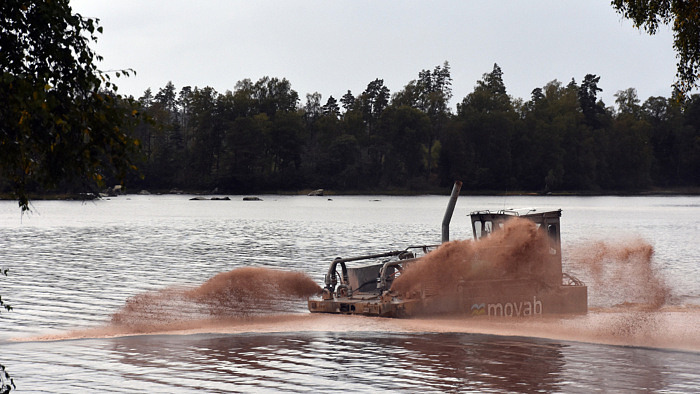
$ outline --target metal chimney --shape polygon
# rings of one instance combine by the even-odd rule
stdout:
[[[456,203],[458,197],[461,189],[462,183],[461,181],[455,181],[447,208],[442,222],[442,242],[449,242],[449,227],[450,223]]]

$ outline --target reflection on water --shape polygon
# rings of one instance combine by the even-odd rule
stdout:
[[[77,389],[104,392],[184,392],[198,390],[209,392],[296,391],[326,392],[340,390],[347,392],[416,391],[575,392],[588,392],[603,388],[608,391],[693,391],[700,383],[700,372],[696,367],[700,361],[699,354],[636,348],[627,348],[519,337],[448,333],[434,334],[357,332],[353,333],[318,332],[226,335],[157,335],[71,342],[11,344],[5,348],[11,352],[21,349],[25,354],[11,362],[16,378],[27,388],[41,387],[54,392],[73,392]]]
[[[522,389],[552,391],[560,385],[560,375],[564,362],[561,350],[562,345],[537,341],[464,334],[406,334],[402,335],[367,333],[345,334],[319,333],[301,335],[297,334],[247,335],[197,338],[188,343],[186,352],[164,355],[153,342],[143,343],[143,338],[120,339],[115,345],[115,350],[120,353],[131,348],[132,356],[121,361],[141,367],[153,367],[157,364],[167,365],[187,363],[193,358],[200,360],[192,375],[213,385],[208,388],[227,389],[227,384],[242,390],[246,387],[286,390],[303,387],[313,391],[346,390],[351,392],[381,390],[409,390],[417,388],[433,391],[492,389],[507,391]],[[133,354],[133,350],[139,348],[139,354]]]
[[[305,272],[320,284],[331,259],[398,249],[413,244],[431,244],[440,240],[439,228],[447,197],[381,197],[379,202],[363,196],[322,198],[263,196],[263,202],[189,202],[186,196],[134,196],[93,203],[35,202],[36,215],[20,218],[15,202],[0,202],[0,266],[11,269],[9,278],[1,277],[1,295],[16,309],[0,315],[1,363],[6,365],[21,391],[70,392],[187,392],[199,389],[210,392],[269,390],[302,391],[517,391],[588,391],[602,388],[612,391],[691,391],[700,386],[700,354],[519,337],[468,334],[464,328],[443,331],[407,329],[398,332],[382,320],[352,320],[369,324],[350,331],[335,319],[321,329],[304,329],[294,319],[276,328],[276,333],[246,333],[246,327],[229,331],[237,334],[157,335],[44,342],[7,342],[8,338],[53,334],[102,325],[132,297],[170,287],[197,287],[219,273],[247,265]],[[700,220],[697,197],[649,198],[580,198],[512,197],[507,206],[535,206],[545,209],[563,209],[562,239],[565,257],[572,244],[632,235],[646,240],[655,248],[653,267],[663,274],[671,290],[669,319],[684,315],[686,308],[694,312],[688,322],[697,322],[700,295],[697,238]],[[451,233],[458,238],[466,238],[469,230],[464,216],[469,210],[503,208],[504,198],[470,197],[459,199]],[[285,305],[285,311],[303,317],[304,303]],[[676,331],[697,342],[696,328],[681,326]],[[539,326],[535,323],[526,335],[538,336]],[[609,300],[593,307],[618,304]],[[405,326],[419,322],[401,321]]]

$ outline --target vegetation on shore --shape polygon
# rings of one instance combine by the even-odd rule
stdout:
[[[698,21],[675,0],[655,10],[624,1],[613,2],[613,8],[652,34],[660,23],[674,22],[675,37],[691,47],[679,47],[679,83],[671,97],[651,97],[642,103],[634,88],[617,91],[614,107],[598,99],[600,77],[591,73],[565,83],[555,80],[534,89],[528,101],[508,96],[500,66],[496,65],[477,82],[473,91],[452,106],[451,71],[448,62],[424,71],[393,94],[378,77],[357,95],[349,91],[340,98],[313,93],[302,99],[285,78],[264,77],[257,81],[242,79],[230,90],[220,93],[210,87],[183,87],[178,91],[171,82],[154,93],[150,88],[137,100],[120,96],[110,78],[127,72],[102,73],[95,65],[102,59],[88,47],[101,31],[97,20],[73,15],[67,1],[27,3],[16,0],[2,3],[2,60],[0,136],[0,192],[11,193],[26,210],[29,194],[95,192],[107,185],[122,184],[130,190],[218,190],[222,193],[246,194],[322,188],[343,193],[430,193],[447,189],[456,178],[464,182],[463,190],[473,193],[505,193],[515,190],[525,193],[636,193],[657,190],[685,190],[700,187],[700,95],[690,95],[698,62],[692,33]]]
[[[138,166],[143,177],[131,176],[125,185],[131,190],[210,190],[238,194],[323,188],[343,193],[428,192],[447,189],[456,178],[464,181],[464,191],[503,193],[514,190],[530,193],[629,193],[694,188],[700,187],[700,95],[692,95],[683,103],[676,98],[651,97],[642,103],[633,88],[617,92],[615,107],[606,105],[598,98],[600,77],[588,73],[579,84],[573,78],[567,85],[555,80],[533,91],[528,102],[508,96],[501,69],[497,64],[477,82],[473,91],[459,101],[455,112],[448,104],[452,97],[449,63],[445,63],[430,70],[423,70],[401,90],[392,94],[379,78],[374,80],[357,96],[348,91],[339,101],[332,96],[323,101],[321,93],[308,94],[303,105],[287,79],[265,77],[255,82],[245,79],[237,83],[234,90],[219,93],[210,88],[184,87],[178,92],[171,82],[154,94],[149,88],[139,100],[143,112],[156,121],[138,126],[135,137],[141,141],[143,155]]]
[[[96,67],[101,58],[89,46],[102,31],[98,20],[74,15],[67,0],[30,3],[14,0],[3,3],[2,14],[0,104],[0,192],[10,193],[28,210],[28,195],[94,193],[106,186],[120,183],[132,190],[212,190],[239,194],[324,188],[343,193],[430,193],[448,188],[454,179],[464,180],[464,190],[474,193],[505,193],[516,190],[526,193],[636,193],[657,190],[685,190],[700,187],[700,96],[688,94],[697,86],[697,12],[678,1],[662,2],[655,8],[626,1],[612,1],[613,9],[653,35],[660,24],[672,24],[679,61],[676,89],[669,98],[652,96],[642,103],[633,88],[617,91],[614,107],[598,99],[600,77],[591,73],[565,83],[555,80],[534,89],[528,101],[508,96],[500,66],[496,65],[476,83],[474,90],[452,107],[452,79],[448,62],[421,72],[401,90],[391,93],[380,78],[370,81],[363,92],[324,99],[320,93],[307,94],[304,101],[285,78],[264,77],[257,81],[243,79],[222,94],[209,87],[183,87],[178,91],[171,82],[154,92],[149,89],[137,100],[120,96],[110,77],[130,74],[130,70],[103,72]]]

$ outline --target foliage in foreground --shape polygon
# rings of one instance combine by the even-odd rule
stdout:
[[[68,0],[37,1],[6,0],[0,3],[0,123],[0,178],[15,195],[23,211],[28,209],[27,188],[36,186],[55,187],[64,182],[79,183],[83,189],[93,189],[111,174],[121,179],[133,167],[132,156],[138,143],[129,132],[138,119],[135,102],[117,95],[117,87],[110,82],[110,76],[98,70],[96,62],[102,59],[89,46],[102,31],[97,20],[83,17],[72,13]]]
[[[612,4],[614,9],[626,18],[632,20],[636,27],[645,30],[652,35],[658,30],[659,25],[670,25],[674,35],[674,41],[673,46],[677,54],[678,61],[677,66],[677,80],[674,85],[678,92],[684,96],[694,88],[699,87],[700,75],[700,5],[697,1],[677,0],[612,0]]]
[[[16,388],[14,381],[6,370],[4,365],[0,364],[0,394],[5,394],[10,393],[13,388]]]

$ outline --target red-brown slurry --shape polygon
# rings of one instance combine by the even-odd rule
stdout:
[[[276,313],[289,310],[292,302],[318,293],[322,290],[310,277],[302,273],[254,267],[245,267],[218,274],[196,288],[172,288],[141,294],[130,298],[122,309],[112,316],[112,324],[127,327],[134,331],[146,332],[158,330],[167,330],[169,325],[173,330],[189,321],[223,318],[241,318]]]
[[[554,316],[537,319],[516,319],[466,318],[462,315],[445,319],[368,319],[360,317],[308,314],[278,314],[298,306],[299,299],[320,292],[320,288],[305,274],[258,268],[241,268],[216,275],[197,288],[169,288],[132,297],[121,310],[112,316],[112,325],[75,333],[59,338],[44,338],[49,340],[84,337],[121,335],[184,330],[188,332],[238,332],[250,330],[275,331],[324,330],[435,331],[480,332],[498,335],[520,335],[617,344],[700,349],[700,341],[696,329],[700,316],[696,306],[664,306],[669,294],[669,288],[653,265],[654,248],[640,238],[622,242],[600,241],[572,247],[565,262],[589,287],[589,315],[562,318]],[[461,280],[543,275],[547,273],[545,260],[548,237],[531,222],[515,218],[509,221],[504,229],[478,241],[455,241],[447,243],[406,270],[394,282],[391,290],[414,297],[421,287],[429,284],[444,292],[452,292]],[[527,262],[523,267],[516,266],[517,262]]]
[[[665,305],[669,297],[670,290],[663,277],[654,266],[654,248],[641,238],[624,241],[596,241],[572,248],[566,267],[573,270],[589,287],[589,304],[597,315],[581,332],[587,332],[587,339],[593,335],[602,338],[623,338],[640,342],[654,337],[656,342],[667,324],[667,319],[657,312]],[[456,291],[459,281],[501,278],[515,278],[526,277],[543,280],[548,275],[549,259],[548,236],[531,221],[515,218],[506,223],[504,229],[477,241],[455,241],[446,243],[406,269],[393,283],[391,290],[404,297],[418,297],[423,289],[437,290],[441,294],[458,296]],[[541,328],[546,331],[549,325],[544,324]],[[566,335],[576,336],[575,332]]]
[[[238,302],[245,299],[262,300],[274,300],[280,298],[296,297],[297,298],[306,297],[320,292],[321,288],[304,273],[298,272],[283,271],[253,267],[246,267],[218,274],[210,279],[199,287],[186,292],[187,297],[200,301],[209,301],[213,300],[221,303]]]
[[[570,258],[568,262],[574,269],[584,275],[589,286],[589,290],[593,299],[592,305],[606,307],[616,305],[637,305],[637,309],[656,310],[665,305],[670,295],[670,289],[664,278],[654,266],[654,249],[649,243],[642,239],[611,241],[598,241],[574,246],[570,252]]]
[[[524,219],[514,218],[506,222],[503,229],[477,241],[468,240],[447,242],[406,269],[392,284],[391,290],[405,297],[414,297],[419,293],[421,288],[436,288],[444,295],[455,292],[460,281],[508,278],[542,278],[549,273],[549,240],[547,234],[531,221]]]
[[[604,311],[613,312],[597,328],[601,336],[649,338],[657,337],[664,328],[659,319],[659,310],[666,305],[670,295],[670,288],[663,277],[654,266],[654,249],[647,241],[638,239],[607,241],[599,241],[572,247],[570,263],[572,267],[586,276],[589,287],[589,303],[595,307],[602,307]]]

